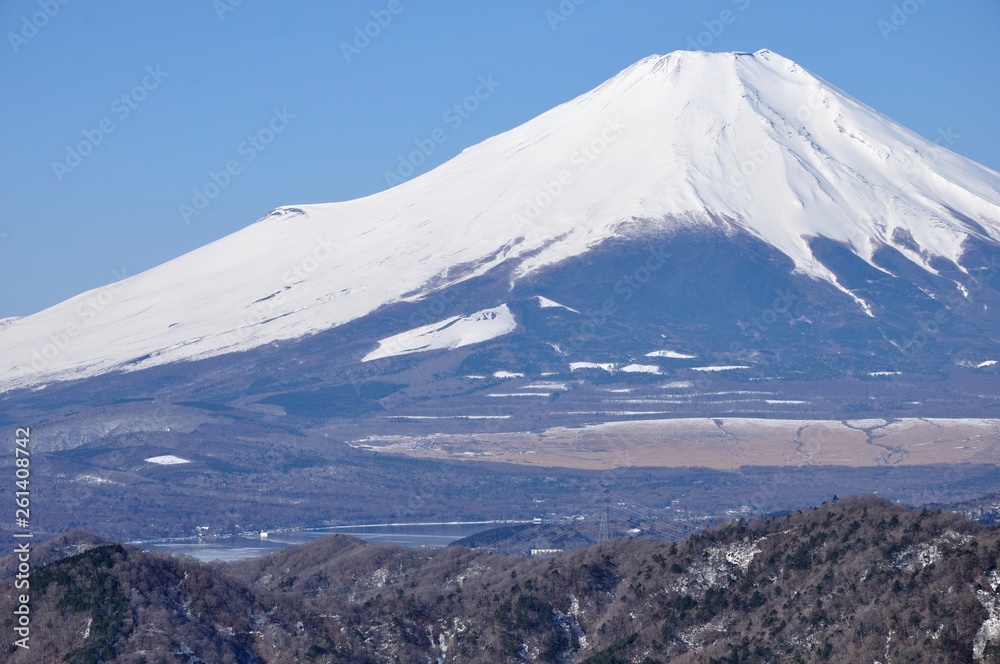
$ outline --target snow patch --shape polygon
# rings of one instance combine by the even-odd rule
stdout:
[[[974,637],[973,644],[973,660],[980,660],[984,657],[987,645],[992,644],[1000,647],[1000,597],[996,594],[1000,586],[1000,581],[997,577],[997,573],[994,569],[986,578],[991,587],[992,592],[977,590],[976,595],[977,599],[988,613],[988,616]]]
[[[536,296],[537,299],[541,308],[561,308],[579,314],[579,311],[550,299],[543,296]]]
[[[94,475],[86,474],[81,474],[74,479],[89,484],[101,485],[104,484],[110,484],[115,485],[119,483],[109,479]]]
[[[747,538],[727,546],[711,547],[706,549],[702,559],[692,564],[687,575],[681,576],[675,581],[674,590],[678,592],[687,592],[691,582],[703,589],[727,585],[736,579],[737,574],[746,573],[754,558],[762,550],[756,546],[763,538],[752,541]]]
[[[661,372],[659,366],[651,365],[629,364],[620,369],[621,372],[630,373],[639,373],[660,374]]]
[[[653,357],[673,359],[696,359],[698,355],[690,355],[671,350],[658,350],[646,354],[646,357]]]
[[[190,463],[190,461],[186,459],[173,455],[162,455],[148,458],[145,459],[146,462],[158,465],[176,465]]]
[[[893,561],[893,567],[910,571],[924,568],[941,560],[944,551],[952,547],[970,542],[973,538],[969,536],[960,534],[952,530],[946,530],[939,536],[927,542],[922,542],[911,546],[896,555]]]
[[[749,539],[745,539],[741,542],[735,543],[729,546],[724,552],[725,558],[727,562],[741,569],[742,572],[746,572],[752,562],[755,555],[762,551],[756,545],[758,540],[750,543]]]
[[[380,340],[376,349],[362,358],[362,362],[424,351],[453,349],[490,340],[513,332],[517,325],[516,319],[505,303],[498,307],[482,310],[466,316],[455,316],[438,322],[423,326]]]
[[[600,369],[605,371],[612,372],[615,367],[614,363],[576,362],[571,362],[570,367],[571,371],[575,371],[585,369]]]

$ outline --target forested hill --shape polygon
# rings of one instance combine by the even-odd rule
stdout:
[[[1000,662],[1000,529],[983,527],[954,514],[930,510],[910,511],[871,496],[834,500],[813,510],[762,521],[736,522],[671,545],[627,538],[545,559],[498,556],[458,547],[435,550],[404,550],[337,535],[242,563],[209,565],[100,541],[78,534],[62,538],[49,552],[84,550],[33,572],[31,650],[4,646],[4,662],[55,662],[585,662]],[[0,609],[4,630],[11,635],[14,604],[11,560],[6,559]]]

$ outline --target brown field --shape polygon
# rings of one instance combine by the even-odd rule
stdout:
[[[716,469],[736,469],[743,466],[787,466],[820,465],[852,466],[919,465],[947,463],[1000,464],[1000,419],[926,419],[817,421],[734,418],[689,418],[602,423],[578,428],[555,427],[539,432],[440,434],[417,436],[372,436],[351,445],[380,452],[435,459],[474,460],[583,469],[607,469],[619,467],[704,467]]]

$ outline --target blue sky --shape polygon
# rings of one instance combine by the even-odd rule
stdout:
[[[953,150],[1000,171],[1000,3],[995,0],[809,0],[701,0],[689,2],[638,0],[441,0],[312,1],[206,0],[160,3],[117,0],[7,0],[0,5],[0,77],[3,93],[0,121],[0,317],[32,313],[78,293],[139,272],[244,227],[278,205],[346,200],[382,190],[402,158],[439,129],[434,151],[416,172],[427,170],[485,138],[512,127],[595,86],[644,56],[695,46],[714,51],[771,49],[795,61],[931,140],[948,133]],[[448,111],[478,89],[484,99],[472,113]]]

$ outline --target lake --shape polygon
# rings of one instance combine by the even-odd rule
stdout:
[[[373,542],[415,548],[433,548],[446,546],[459,539],[500,526],[526,522],[520,521],[489,521],[481,522],[425,523],[401,524],[370,524],[347,526],[334,526],[283,532],[269,532],[266,539],[246,537],[207,539],[202,542],[186,541],[178,542],[164,541],[142,542],[144,548],[188,555],[203,561],[235,561],[271,553],[287,547],[304,543],[322,537],[334,534],[349,535]]]

